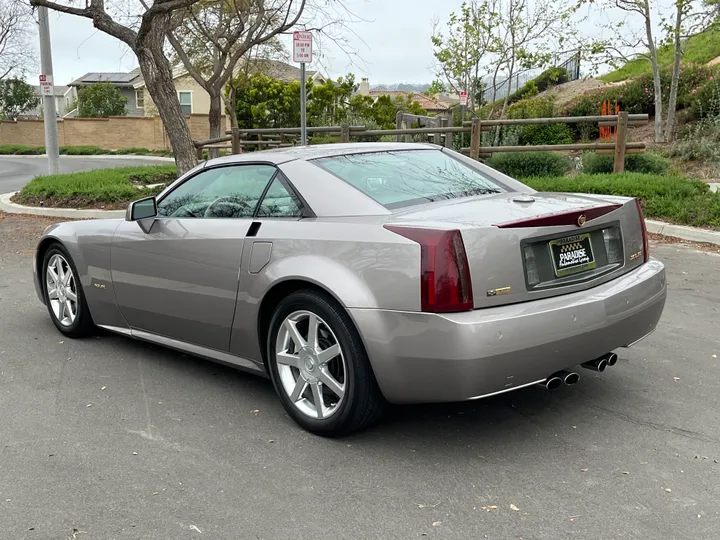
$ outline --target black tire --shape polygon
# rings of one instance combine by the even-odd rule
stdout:
[[[266,346],[269,372],[276,391],[286,411],[301,427],[313,433],[324,436],[341,436],[357,431],[370,425],[379,419],[385,406],[385,402],[377,383],[366,352],[359,335],[352,321],[344,309],[332,298],[320,292],[310,289],[294,292],[281,301],[273,314],[270,324]],[[345,360],[345,393],[335,413],[324,419],[313,418],[298,410],[281,383],[276,355],[276,342],[280,328],[286,318],[297,311],[309,311],[320,317],[330,329],[336,338]]]
[[[52,322],[61,333],[70,338],[80,338],[89,336],[94,333],[95,327],[89,310],[87,304],[82,286],[77,269],[68,251],[60,244],[52,244],[44,255],[41,275],[44,299]],[[54,311],[49,296],[47,275],[49,262],[55,255],[59,255],[66,261],[73,278],[75,284],[77,300],[75,303],[77,311],[74,321],[68,325],[61,323]]]

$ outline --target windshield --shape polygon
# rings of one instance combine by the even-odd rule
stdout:
[[[394,151],[337,156],[316,159],[312,161],[352,185],[379,203],[390,209],[440,200],[499,192],[503,191],[500,186],[487,177],[440,150],[402,150]]]

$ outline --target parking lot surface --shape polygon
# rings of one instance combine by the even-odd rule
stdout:
[[[57,332],[32,289],[31,261],[35,240],[49,220],[0,215],[0,533],[2,539],[318,539],[408,539],[412,538],[509,539],[718,539],[720,532],[720,256],[684,245],[652,244],[652,254],[666,263],[670,290],[665,313],[656,333],[630,350],[620,350],[620,362],[602,374],[582,370],[580,384],[551,393],[536,387],[477,402],[427,406],[391,407],[379,426],[343,439],[323,439],[302,431],[284,413],[269,381],[186,355],[105,333],[87,340],[68,340]]]

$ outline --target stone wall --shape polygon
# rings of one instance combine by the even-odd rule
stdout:
[[[160,116],[144,117],[125,116],[99,119],[91,118],[69,118],[58,120],[58,137],[60,146],[97,146],[104,149],[143,148],[154,150],[171,150]],[[0,121],[0,145],[44,146],[44,125],[42,120],[20,120],[16,121]],[[201,140],[209,138],[209,124],[207,115],[195,114],[186,117],[193,139]],[[224,116],[222,124],[226,124]]]

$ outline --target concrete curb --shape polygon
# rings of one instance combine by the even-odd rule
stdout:
[[[10,201],[10,199],[16,192],[12,192],[0,195],[0,211],[8,213],[33,215],[49,217],[55,217],[77,219],[95,219],[124,218],[125,214],[125,210],[115,210],[111,211],[95,209],[81,209],[51,208],[28,206],[17,204]]]
[[[704,243],[720,245],[720,232],[685,226],[671,224],[653,220],[646,220],[646,225],[648,232],[661,235],[699,243]]]
[[[175,162],[174,158],[169,157],[157,156],[131,155],[113,155],[96,154],[92,155],[61,155],[60,157],[64,159],[92,159],[97,158],[106,159],[129,160],[142,160],[166,162]],[[47,159],[47,154],[35,155],[12,155],[5,154],[0,155],[0,159],[8,158],[17,159]]]

